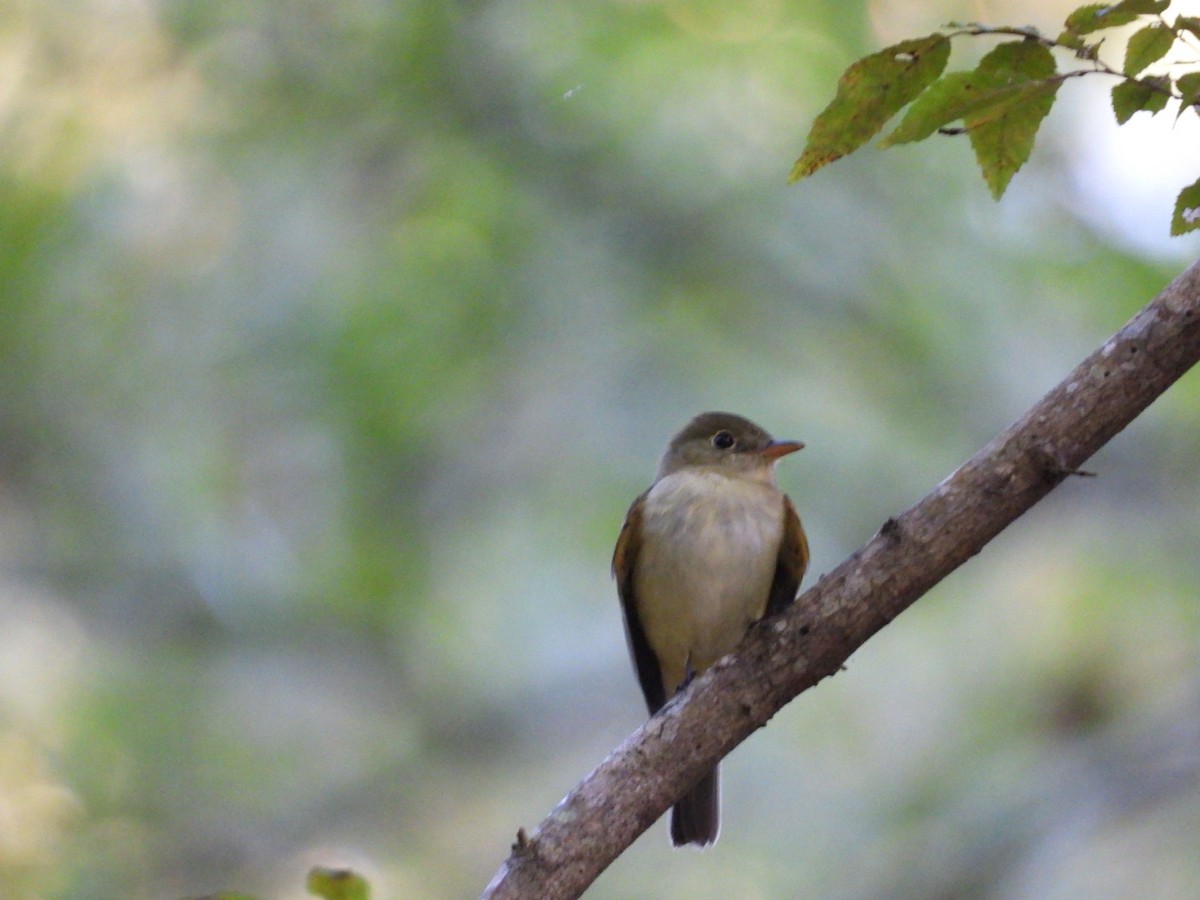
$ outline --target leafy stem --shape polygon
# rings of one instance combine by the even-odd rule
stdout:
[[[998,200],[1029,156],[1040,125],[1053,106],[1059,87],[1068,80],[1094,74],[1110,75],[1119,81],[1111,90],[1113,113],[1120,126],[1142,111],[1156,116],[1173,99],[1180,101],[1178,116],[1200,112],[1200,59],[1168,65],[1168,74],[1142,74],[1167,56],[1177,43],[1194,52],[1200,42],[1200,17],[1179,15],[1170,21],[1165,15],[1171,0],[1121,0],[1109,5],[1095,3],[1079,7],[1067,16],[1061,33],[1052,38],[1035,27],[951,22],[932,34],[897,44],[854,62],[840,78],[836,95],[814,122],[805,147],[790,176],[792,182],[805,177],[865,144],[906,106],[902,121],[880,142],[883,147],[923,140],[934,134],[968,136],[985,181]],[[1007,37],[984,55],[974,70],[943,73],[953,39],[972,37]],[[1171,229],[1173,235],[1200,229],[1200,179],[1178,195]],[[1097,33],[1133,24],[1141,26],[1129,36],[1120,68],[1100,57],[1106,39]],[[1053,51],[1067,51],[1087,66],[1059,72]]]

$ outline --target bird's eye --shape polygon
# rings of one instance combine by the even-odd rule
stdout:
[[[722,450],[731,448],[735,443],[735,439],[731,432],[723,430],[718,432],[713,436],[712,441],[713,446]]]

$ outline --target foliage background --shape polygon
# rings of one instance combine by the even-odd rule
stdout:
[[[9,898],[167,898],[232,889],[299,898],[308,865],[350,864],[367,873],[381,898],[474,896],[494,872],[519,825],[530,826],[642,719],[607,563],[618,525],[672,431],[701,408],[735,409],[810,447],[781,470],[812,537],[816,578],[953,469],[1162,287],[1200,247],[1165,238],[1174,191],[1194,178],[1198,133],[1161,117],[1115,130],[1100,81],[1066,86],[1031,162],[995,206],[961,142],[857,154],[793,189],[783,183],[809,124],[849,60],[957,17],[1052,28],[1074,4],[803,0],[614,3],[171,0],[0,0],[0,893]],[[1092,462],[1099,479],[1072,480],[731,757],[725,768],[725,833],[715,851],[672,853],[659,824],[596,883],[593,897],[1193,897],[1200,893],[1200,483],[1200,384],[1193,373]]]

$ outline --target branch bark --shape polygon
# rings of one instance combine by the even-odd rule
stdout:
[[[563,800],[527,838],[524,831],[483,895],[488,900],[577,898],[611,862],[678,799],[691,784],[801,692],[837,671],[856,649],[1071,474],[1200,359],[1200,261],[1189,268],[1025,414],[897,519],[889,519],[872,539],[800,597],[789,611],[752,629],[737,651],[706,672],[615,750]]]

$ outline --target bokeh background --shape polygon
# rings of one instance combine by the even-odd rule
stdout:
[[[1173,193],[1196,178],[1200,131],[1171,112],[1117,130],[1099,77],[1066,84],[1032,159],[1001,204],[992,203],[962,140],[859,154],[794,187],[784,181],[811,121],[851,59],[956,18],[1041,26],[1051,33],[1074,3],[779,0],[579,3],[346,0],[0,0],[0,895],[6,898],[177,898],[235,889],[267,898],[300,898],[309,865],[354,865],[385,899],[477,896],[521,826],[531,826],[643,719],[608,567],[617,528],[671,433],[700,409],[732,409],[809,446],[780,468],[815,548],[810,579],[829,569],[1011,421],[1194,258],[1200,244],[1166,238]],[[1200,892],[1200,378],[1193,372],[1090,463],[1099,478],[1072,480],[856,654],[845,671],[800,698],[725,763],[725,833],[712,852],[671,852],[660,823],[595,883],[594,898],[1195,898]]]

